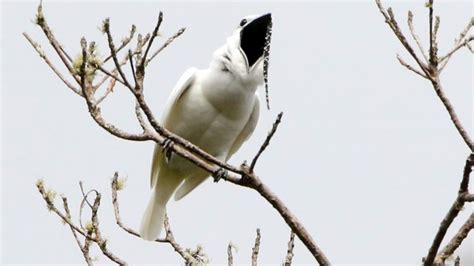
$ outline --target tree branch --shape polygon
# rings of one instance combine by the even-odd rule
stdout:
[[[471,18],[467,25],[461,33],[457,39],[455,39],[455,45],[457,45],[461,43],[471,28],[472,27],[474,26],[474,17],[472,18]],[[440,65],[440,72],[442,71],[449,61],[453,53],[450,53],[452,54],[443,60],[440,61],[442,61]],[[474,52],[469,43],[466,44],[466,45],[470,51],[474,53]]]
[[[423,73],[419,71],[407,63],[397,54],[397,58],[401,65],[405,66],[408,69],[412,71],[418,75],[419,75],[424,78],[427,79],[429,78]]]
[[[468,26],[461,34],[460,38],[453,50],[439,60],[437,56],[438,51],[437,38],[440,23],[440,19],[437,15],[433,26],[433,0],[429,0],[427,4],[429,11],[429,24],[430,44],[428,65],[420,62],[398,27],[391,8],[386,11],[381,4],[380,0],[375,0],[379,10],[394,33],[401,43],[417,62],[423,71],[424,75],[407,64],[398,57],[400,63],[417,74],[430,80],[433,87],[439,99],[440,99],[448,113],[455,127],[467,145],[471,152],[474,151],[474,145],[469,135],[461,123],[449,99],[445,94],[439,78],[440,72],[446,63],[442,64],[439,68],[438,63],[447,62],[453,53],[465,46],[472,40],[472,36],[461,42],[473,22],[473,18]],[[464,170],[463,177],[457,197],[441,223],[432,244],[424,261],[424,265],[429,266],[433,265],[436,255],[449,227],[457,216],[466,201],[470,200],[468,188],[470,175],[474,157],[473,153],[471,153],[466,162]],[[418,37],[414,32],[414,28],[412,22],[413,14],[409,11],[408,23],[411,33],[422,53],[424,52]]]
[[[176,39],[184,33],[186,28],[181,28],[172,36],[159,48],[154,52],[150,58],[146,60],[145,65],[146,65],[152,60],[163,50],[167,47]]]
[[[288,243],[288,248],[284,263],[284,266],[291,266],[294,255],[293,251],[294,247],[295,234],[292,232],[291,231],[290,238],[290,239]]]
[[[260,229],[257,229],[256,232],[257,233],[254,246],[252,249],[252,258],[251,256],[252,262],[252,266],[257,266],[257,262],[259,253],[260,243],[261,238]]]
[[[82,94],[80,90],[74,86],[66,79],[63,76],[59,71],[53,64],[49,59],[41,48],[39,44],[32,40],[30,36],[26,33],[24,31],[23,35],[37,52],[38,54],[52,70],[61,80],[66,86],[72,90],[72,91],[80,96],[82,96]]]
[[[455,235],[443,249],[437,256],[435,260],[435,265],[444,265],[445,260],[452,255],[455,251],[460,246],[464,239],[466,239],[469,233],[474,227],[474,212],[468,219],[461,227],[457,233]]]
[[[410,32],[418,47],[421,53],[425,60],[426,61],[428,61],[429,60],[418,36],[415,32],[415,30],[413,24],[413,14],[410,10],[408,13],[408,24],[410,31]]]
[[[37,9],[36,17],[35,22],[42,30],[45,35],[49,41],[49,42],[71,75],[76,81],[79,85],[80,84],[79,77],[75,74],[70,62],[71,57],[64,51],[52,32],[48,25],[42,10],[42,3],[40,2]]]
[[[463,176],[457,196],[451,207],[441,223],[437,233],[429,250],[428,254],[425,259],[424,264],[426,266],[432,265],[442,241],[446,234],[448,229],[463,207],[465,202],[463,195],[468,191],[469,180],[470,178],[470,174],[472,171],[472,167],[474,164],[474,153],[471,153],[467,159],[464,167]]]
[[[232,250],[233,246],[231,242],[228,245],[227,249],[228,261],[228,266],[233,266],[233,257]]]
[[[102,238],[99,226],[99,222],[97,213],[100,206],[100,193],[97,193],[91,208],[91,224],[86,227],[86,232],[71,221],[71,217],[66,196],[62,197],[66,214],[64,214],[58,210],[54,203],[55,192],[51,190],[46,190],[43,181],[39,180],[36,184],[38,190],[46,203],[48,209],[59,216],[64,223],[68,224],[79,247],[88,265],[92,265],[92,261],[89,254],[89,245],[90,241],[96,243],[102,253],[112,261],[120,265],[126,265],[128,264],[115,255],[108,249],[106,240]],[[76,232],[82,235],[85,239],[85,243],[83,247]]]
[[[253,172],[258,159],[266,148],[269,146],[271,138],[272,138],[276,131],[278,127],[278,126],[281,122],[282,116],[283,116],[283,112],[280,112],[277,117],[275,122],[273,124],[272,128],[268,134],[264,142],[261,146],[259,150],[253,159],[249,168],[249,172]]]

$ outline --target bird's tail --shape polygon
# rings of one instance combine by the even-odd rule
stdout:
[[[160,171],[158,179],[153,189],[151,197],[142,219],[140,230],[140,234],[142,238],[152,241],[158,238],[162,230],[165,217],[167,203],[179,184],[181,183],[182,179],[172,175],[162,175],[164,171]]]

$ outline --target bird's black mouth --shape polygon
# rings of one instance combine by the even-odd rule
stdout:
[[[272,22],[271,14],[269,13],[261,16],[255,19],[248,24],[244,26],[241,32],[241,40],[240,45],[248,61],[249,67],[250,69],[264,54],[265,47],[270,44],[270,38]]]

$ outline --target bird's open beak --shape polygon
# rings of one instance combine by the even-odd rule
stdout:
[[[271,26],[272,18],[270,12],[257,18],[252,21],[246,25],[244,27],[241,31],[240,46],[246,57],[248,62],[249,69],[263,56],[264,52],[264,48],[267,43],[267,33],[271,30]]]

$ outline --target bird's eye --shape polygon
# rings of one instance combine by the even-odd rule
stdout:
[[[245,25],[247,23],[247,19],[242,19],[240,23],[240,25],[241,27]]]

